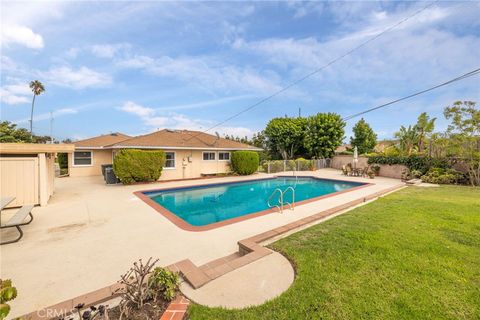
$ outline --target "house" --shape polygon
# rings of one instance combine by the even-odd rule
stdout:
[[[0,194],[1,198],[8,197],[16,198],[10,203],[8,207],[16,207],[26,205],[46,205],[50,197],[54,192],[55,168],[55,155],[58,153],[74,153],[74,145],[70,144],[44,144],[22,143],[0,143]]]
[[[101,175],[101,165],[106,164],[112,164],[113,161],[111,145],[131,138],[133,137],[120,133],[112,133],[74,142],[75,148],[75,152],[68,155],[68,170],[70,176],[88,176]]]
[[[69,164],[69,171],[71,176],[101,175],[101,164],[112,164],[115,153],[122,149],[162,150],[166,155],[166,162],[160,180],[171,180],[197,178],[206,175],[229,172],[230,159],[232,151],[243,150],[262,151],[262,149],[238,142],[197,131],[164,129],[152,133],[135,137],[131,137],[118,133],[96,137],[75,142],[75,151]]]

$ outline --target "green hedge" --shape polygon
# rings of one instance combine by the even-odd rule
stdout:
[[[131,149],[125,149],[116,153],[114,160],[113,167],[114,172],[123,184],[130,184],[136,182],[144,182],[155,181],[159,179],[166,160],[164,151],[150,151]]]
[[[397,164],[406,166],[410,170],[417,170],[424,174],[429,171],[429,169],[434,167],[446,169],[452,167],[447,159],[439,158],[434,158],[426,156],[413,155],[409,156],[390,156],[378,155],[376,156],[371,156],[367,159],[369,164],[384,164],[393,165]]]
[[[58,153],[57,158],[58,158],[58,162],[60,169],[68,169],[68,154],[66,153]]]
[[[232,153],[231,164],[233,171],[241,175],[247,175],[255,173],[258,169],[259,165],[259,156],[257,152],[251,151],[236,151]]]

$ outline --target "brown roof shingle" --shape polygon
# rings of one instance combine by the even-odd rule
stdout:
[[[183,130],[174,130],[164,129],[153,133],[136,137],[113,144],[112,147],[116,148],[120,148],[124,147],[129,148],[160,148],[173,149],[178,148],[183,149],[187,148],[207,150],[221,149],[236,150],[262,150],[253,146],[197,131]]]
[[[109,134],[101,135],[99,136],[86,139],[74,142],[75,147],[78,148],[85,147],[100,148],[120,142],[131,138],[132,137],[121,133],[111,133]]]

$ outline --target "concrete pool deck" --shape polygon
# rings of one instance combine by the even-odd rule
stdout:
[[[322,199],[296,207],[294,211],[285,210],[283,214],[273,213],[208,231],[192,232],[180,229],[134,195],[135,191],[141,190],[245,180],[269,176],[264,174],[245,177],[231,177],[197,180],[168,182],[126,186],[106,186],[101,177],[85,177],[56,179],[56,192],[47,207],[36,207],[33,211],[36,220],[24,228],[25,236],[20,242],[0,247],[1,259],[1,277],[12,279],[19,292],[18,297],[11,303],[12,309],[11,316],[18,316],[113,284],[138,258],[159,257],[159,265],[166,266],[187,258],[198,266],[238,251],[238,241],[272,229],[277,228],[346,202],[380,192],[398,185],[400,180],[378,177],[373,180],[355,177],[344,177],[339,170],[323,169],[315,172],[299,172],[298,175],[313,175],[318,177],[374,183],[367,187]],[[2,230],[2,237],[11,236],[7,230]],[[6,219],[11,212],[4,211],[1,216]]]

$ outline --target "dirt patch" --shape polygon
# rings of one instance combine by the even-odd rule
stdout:
[[[155,319],[159,319],[167,308],[169,303],[160,298],[155,301],[151,301],[145,304],[141,310],[132,309],[128,316],[124,315],[121,319],[130,320],[136,320]],[[120,307],[118,306],[113,308],[108,311],[109,319],[114,320],[120,319]]]

